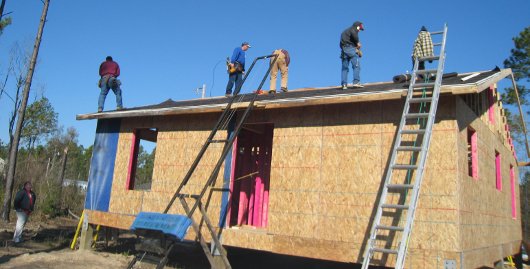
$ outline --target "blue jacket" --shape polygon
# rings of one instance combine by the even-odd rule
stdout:
[[[243,70],[245,70],[245,51],[243,51],[241,47],[236,47],[233,52],[233,54],[231,58],[231,63],[239,62],[243,67]]]

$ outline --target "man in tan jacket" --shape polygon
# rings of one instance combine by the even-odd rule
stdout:
[[[273,52],[274,55],[278,55],[276,62],[272,65],[274,60],[272,57],[270,62],[271,66],[270,85],[269,93],[276,93],[276,81],[278,73],[278,68],[281,73],[281,89],[283,93],[288,91],[287,87],[288,77],[288,68],[290,61],[290,57],[288,51],[284,49],[278,49]]]

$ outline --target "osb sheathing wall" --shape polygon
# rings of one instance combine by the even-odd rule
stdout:
[[[375,210],[374,203],[378,194],[403,106],[403,101],[384,101],[380,102],[346,104],[276,110],[252,113],[251,122],[274,122],[274,130],[269,213],[269,227],[255,240],[256,232],[243,229],[224,231],[224,242],[228,244],[269,250],[280,253],[349,262],[361,262],[364,243],[368,235],[369,224]],[[412,257],[406,261],[408,266],[414,264],[423,268],[443,263],[443,258],[456,259],[456,254],[447,252],[455,251],[457,244],[458,224],[456,185],[456,164],[457,152],[456,143],[457,127],[454,118],[454,100],[444,100],[440,107],[435,128],[423,186],[410,246]],[[393,259],[388,259],[386,265],[393,265]]]
[[[375,212],[374,204],[378,195],[403,107],[403,100],[266,110],[255,110],[248,122],[274,122],[274,130],[270,186],[269,225],[264,229],[254,229],[243,227],[226,229],[223,233],[223,242],[228,245],[265,250],[281,253],[346,262],[362,262],[362,256],[372,217]],[[132,221],[131,217],[141,211],[162,211],[188,169],[219,115],[215,114],[202,114],[165,117],[147,117],[122,120],[109,212],[105,217],[104,223],[118,223],[120,228],[128,228]],[[442,98],[433,134],[430,153],[427,164],[407,260],[406,267],[441,268],[444,259],[458,259],[458,231],[457,162],[457,130],[454,98]],[[125,188],[133,128],[157,127],[159,131],[151,191],[129,191]],[[200,165],[186,192],[197,191],[206,177],[216,160],[211,152]],[[220,193],[215,193],[209,208],[210,216],[215,224],[219,216]],[[182,213],[178,201],[169,212]],[[385,263],[390,267],[394,260],[391,256]],[[92,222],[105,216],[92,215]],[[216,186],[221,187],[221,175]],[[219,147],[212,151],[221,151]]]
[[[461,99],[457,98],[457,109],[459,133],[458,142],[459,157],[458,166],[459,182],[458,186],[460,208],[459,212],[460,224],[460,248],[463,253],[463,262],[464,268],[474,268],[482,266],[493,266],[494,262],[500,260],[504,257],[517,253],[521,239],[521,227],[518,179],[518,168],[509,144],[506,141],[506,133],[502,124],[501,110],[496,104],[495,109],[495,123],[491,123],[487,115],[478,118]],[[474,179],[468,175],[467,152],[467,127],[473,128],[476,132],[478,139],[478,179]],[[516,182],[515,187],[517,217],[512,219],[510,173],[510,164],[514,169]],[[495,156],[495,151],[499,152],[501,157],[502,189],[498,191],[496,187]]]
[[[243,227],[226,229],[223,233],[224,244],[302,256],[348,262],[361,262],[364,243],[368,235],[370,221],[375,211],[374,204],[381,185],[404,102],[396,100],[375,102],[254,111],[249,122],[274,122],[274,130],[270,186],[269,225],[264,229],[254,229]],[[215,113],[183,116],[124,119],[122,122],[109,213],[95,218],[105,218],[105,223],[118,223],[120,228],[129,228],[133,216],[141,211],[162,211],[188,169],[219,115]],[[444,259],[457,259],[458,218],[456,189],[457,129],[454,112],[454,99],[443,98],[434,129],[432,143],[409,249],[407,266],[434,267],[441,268]],[[151,191],[127,191],[125,188],[133,128],[155,127],[159,130],[152,187]],[[196,191],[205,179],[216,159],[209,155],[199,166],[189,185]],[[215,224],[219,214],[220,195],[214,195],[208,211]],[[170,212],[182,212],[177,201]],[[391,266],[394,260],[391,256],[385,264]],[[220,175],[216,186],[221,186]]]
[[[119,139],[109,211],[136,215],[139,211],[158,212],[163,211],[191,165],[218,118],[219,114],[202,114],[198,115],[173,116],[169,117],[148,117],[123,120]],[[132,132],[134,128],[157,128],[158,132],[152,186],[150,191],[125,190],[132,139]],[[197,194],[204,185],[211,171],[218,159],[219,154],[222,148],[221,144],[212,144],[197,167],[196,172],[182,192],[189,194]],[[220,205],[220,195],[213,195],[209,211],[214,219],[218,218]],[[169,213],[185,213],[177,199]],[[215,138],[219,139],[226,138],[226,132],[220,132]],[[217,181],[218,188],[222,185],[222,170]],[[189,204],[194,200],[188,200]]]

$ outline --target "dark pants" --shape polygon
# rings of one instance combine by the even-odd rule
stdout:
[[[418,71],[419,70],[425,70],[425,62],[423,61],[419,61]],[[414,69],[414,65],[415,61],[413,57],[412,62],[412,70]]]
[[[229,75],[229,78],[225,93],[228,94],[232,94],[232,89],[235,83],[235,89],[240,89],[241,86],[243,81],[242,78],[242,73],[238,72],[237,72]]]

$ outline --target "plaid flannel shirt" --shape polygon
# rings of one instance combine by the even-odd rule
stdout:
[[[415,59],[419,57],[423,57],[434,56],[434,53],[432,39],[430,33],[426,31],[420,31],[415,41],[412,55],[414,60]]]

